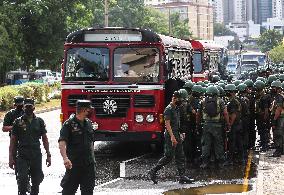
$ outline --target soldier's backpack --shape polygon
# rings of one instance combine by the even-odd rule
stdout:
[[[205,98],[204,107],[204,112],[210,117],[216,117],[219,113],[220,115],[220,105],[219,105],[220,103],[218,98],[216,97],[207,97]]]

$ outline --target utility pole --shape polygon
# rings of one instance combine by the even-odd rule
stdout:
[[[108,27],[108,0],[105,0],[105,5],[104,3],[105,9],[105,27]]]

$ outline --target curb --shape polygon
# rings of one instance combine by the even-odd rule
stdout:
[[[256,190],[256,195],[263,195],[263,187],[264,173],[264,169],[263,171],[265,162],[264,155],[264,153],[259,153],[259,158],[258,173],[257,181]]]
[[[56,106],[58,107],[54,107],[40,110],[36,111],[35,110],[35,114],[39,114],[42,113],[56,110],[61,108],[61,106]],[[4,119],[2,118],[0,118],[0,123],[4,121]]]

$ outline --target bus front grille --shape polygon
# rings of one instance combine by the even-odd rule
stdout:
[[[155,104],[155,99],[153,95],[135,95],[134,98],[134,107],[153,107]]]
[[[73,107],[77,106],[76,105],[77,100],[86,100],[87,99],[87,95],[70,95],[69,94],[68,99],[67,101],[69,106]]]
[[[92,104],[95,109],[96,115],[96,117],[104,117],[102,118],[109,117],[126,117],[128,109],[130,106],[130,96],[128,95],[111,95],[105,94],[107,95],[93,95],[91,98]]]

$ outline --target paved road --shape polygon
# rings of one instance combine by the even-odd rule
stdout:
[[[132,194],[160,194],[168,190],[183,188],[189,188],[198,186],[218,183],[221,184],[232,184],[230,183],[242,184],[242,182],[244,167],[232,167],[225,170],[216,170],[206,171],[194,170],[187,172],[199,181],[194,184],[180,186],[175,180],[175,166],[173,165],[168,168],[161,171],[159,177],[159,185],[153,185],[145,176],[145,170],[147,170],[157,162],[159,155],[153,155],[132,164],[130,163],[126,164],[126,173],[135,173],[135,174],[126,178],[116,180],[108,184],[99,185],[95,189],[95,194]],[[58,148],[57,140],[59,135],[60,125],[59,118],[60,110],[56,110],[50,112],[39,114],[46,122],[52,157],[52,166],[48,168],[44,166],[44,170],[45,178],[40,187],[40,194],[51,195],[56,194],[61,191],[60,182],[65,170],[63,164]],[[0,132],[0,146],[3,152],[1,153],[0,160],[0,186],[1,194],[17,194],[17,186],[13,170],[8,168],[8,154],[9,138],[7,133]],[[107,144],[106,142],[96,142],[95,145],[99,157],[101,152],[102,156],[98,158],[98,166],[101,166],[100,173],[98,174],[100,178],[105,178],[105,172],[108,172],[107,167],[111,168],[115,165],[113,161],[111,165],[111,159],[101,151],[105,150],[108,151],[111,144]],[[119,157],[118,161],[126,160],[135,156],[139,156],[148,150],[128,153],[134,145],[113,143],[112,153],[118,153]],[[111,177],[105,180],[108,181],[117,177],[119,173],[110,173]],[[255,183],[255,179],[251,179],[249,182],[254,189]],[[2,124],[1,122],[0,127],[2,130]],[[220,185],[222,189],[225,186]],[[97,184],[101,184],[102,180]],[[103,161],[104,158],[108,159]]]

